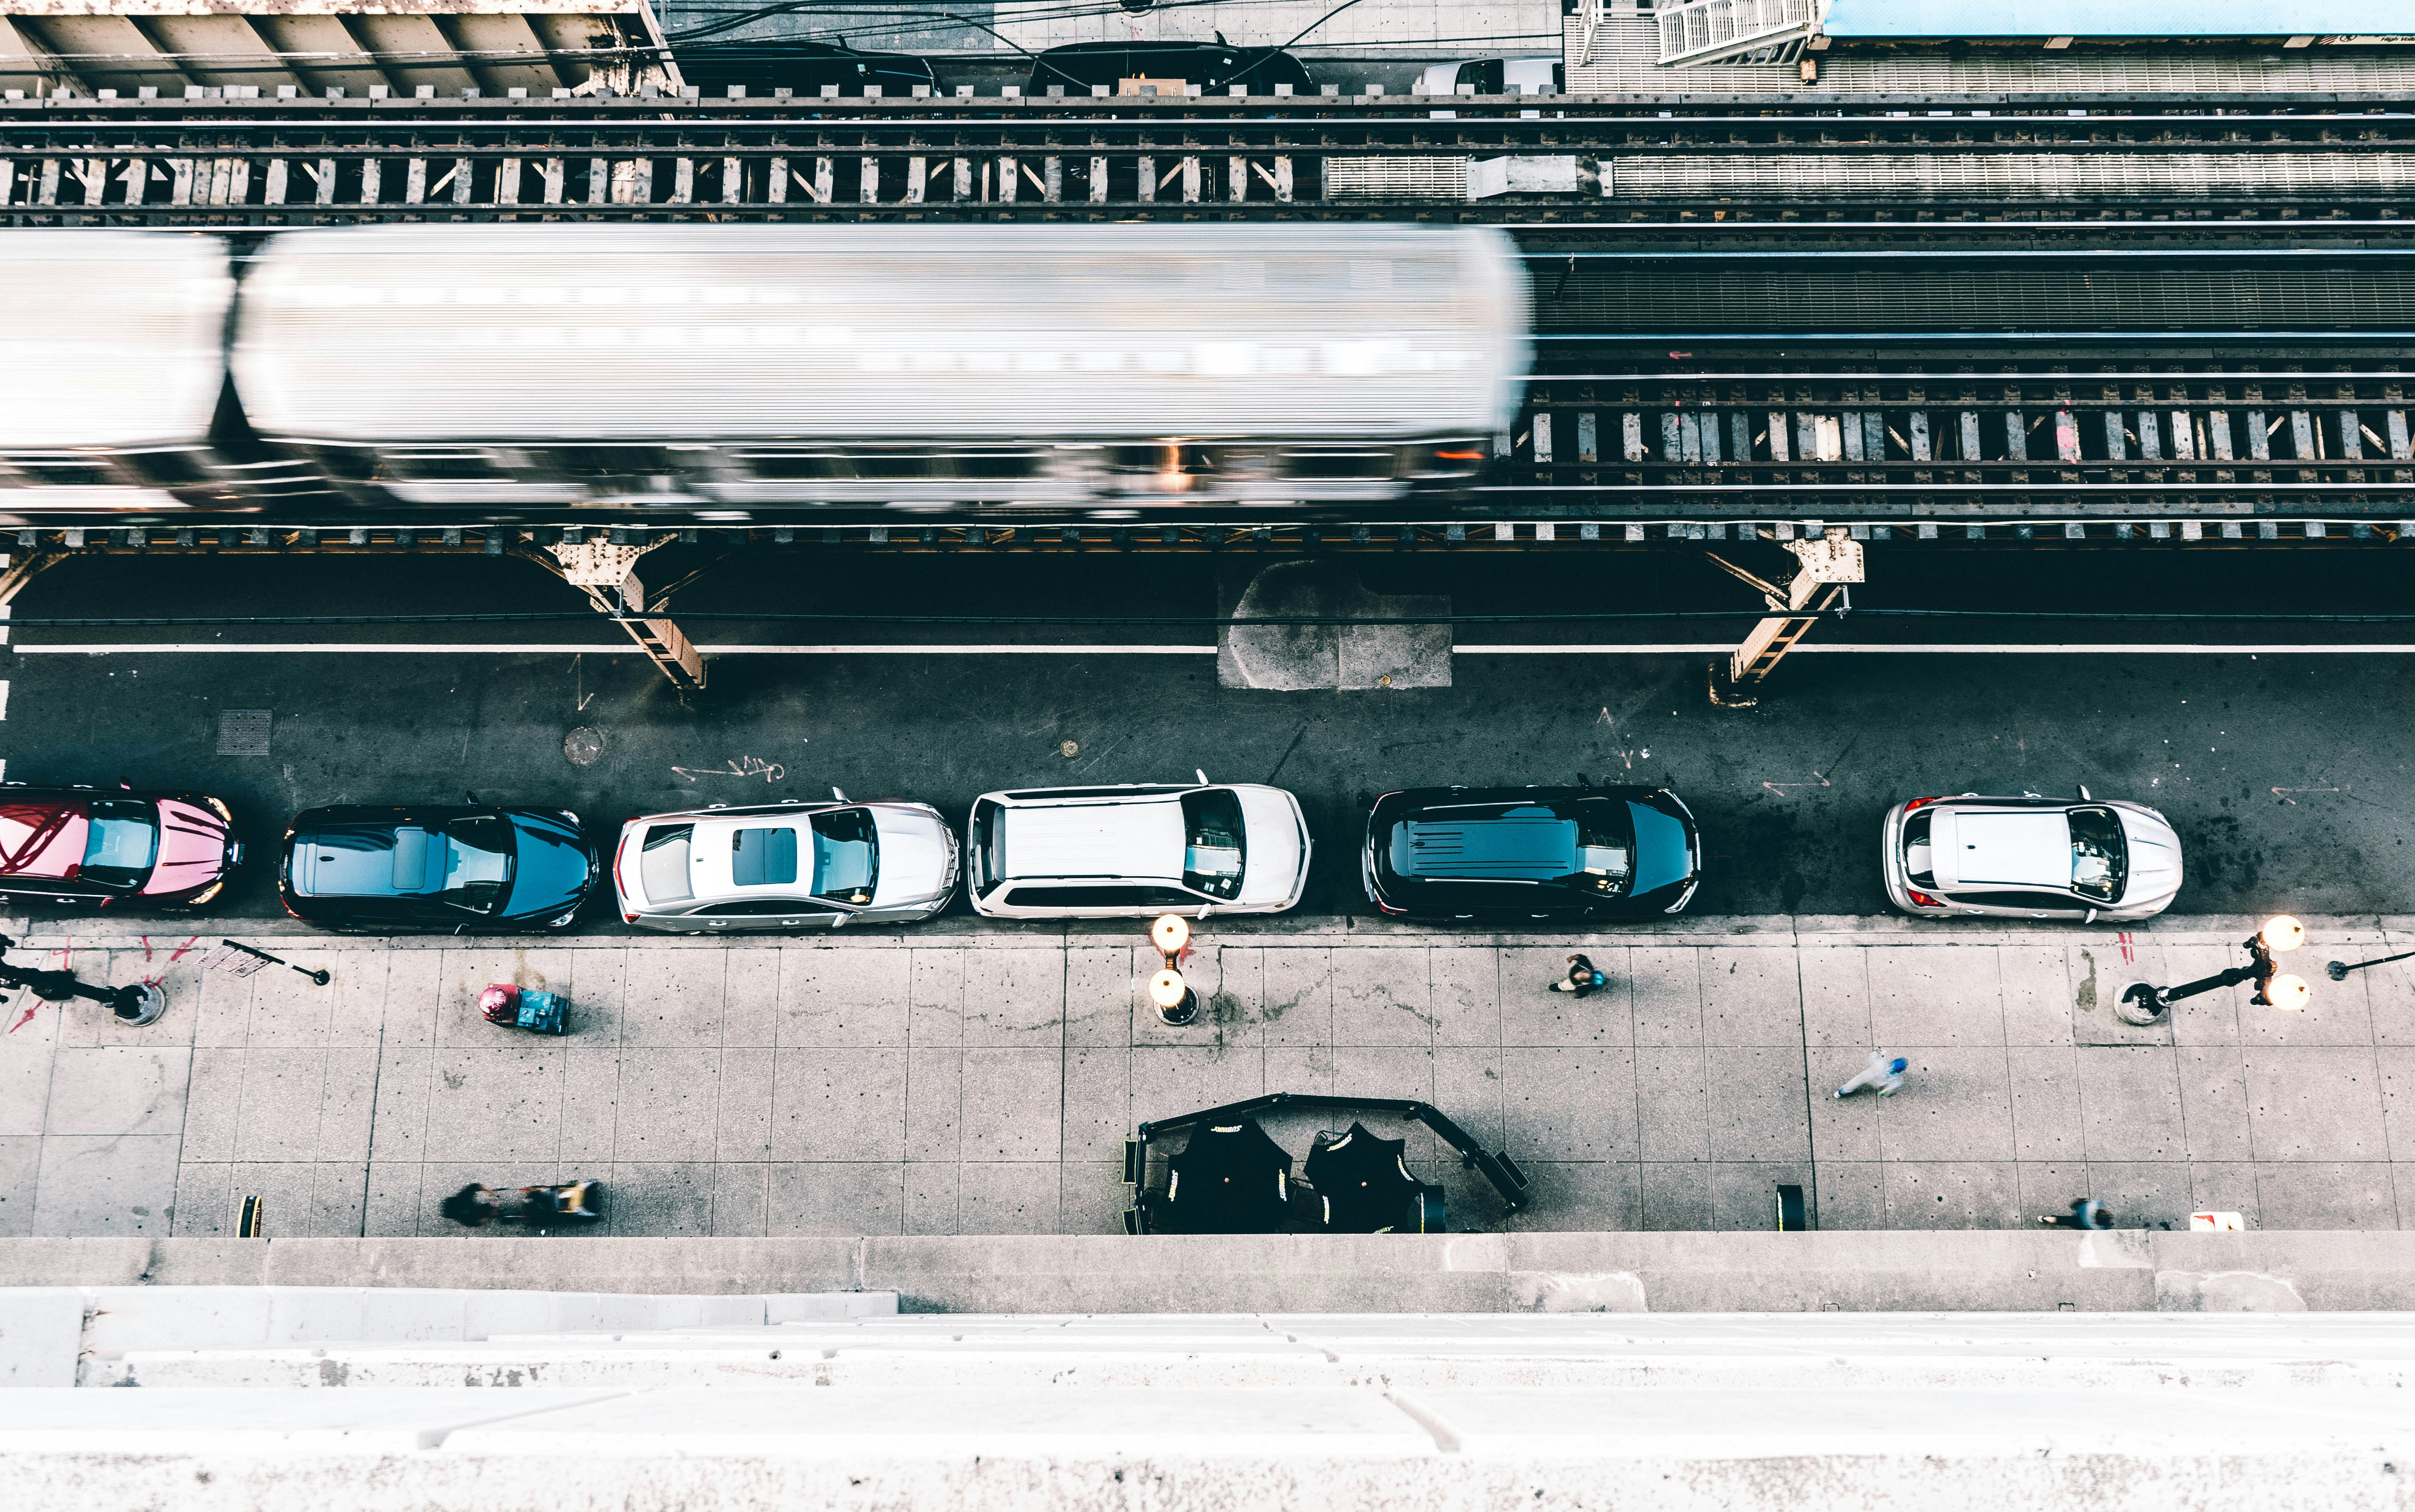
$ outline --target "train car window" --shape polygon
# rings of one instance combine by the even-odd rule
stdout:
[[[383,457],[386,472],[396,478],[412,481],[512,481],[518,474],[492,453],[477,450],[436,452],[387,452]]]
[[[20,455],[0,457],[0,463],[20,475],[27,486],[46,487],[107,486],[123,482],[107,459],[91,456]]]

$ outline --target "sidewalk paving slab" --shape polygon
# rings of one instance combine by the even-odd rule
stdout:
[[[2257,921],[2180,918],[2137,930],[1942,928],[1898,919],[1698,919],[1552,937],[1336,919],[1212,921],[1185,964],[1203,1003],[1194,1025],[1160,1026],[1140,988],[1159,958],[1132,927],[991,928],[984,922],[815,939],[556,938],[524,941],[262,936],[262,945],[335,974],[328,988],[276,968],[245,980],[205,970],[183,936],[26,935],[22,953],[103,981],[158,979],[172,1002],[161,1022],[129,1031],[92,1004],[12,1004],[0,1038],[0,1235],[232,1235],[243,1197],[263,1196],[275,1235],[442,1235],[436,1201],[458,1186],[596,1177],[610,1194],[607,1233],[638,1235],[1113,1234],[1120,1227],[1122,1143],[1134,1123],[1280,1090],[1426,1100],[1529,1172],[1533,1202],[1515,1215],[1422,1127],[1405,1130],[1412,1168],[1446,1188],[1453,1227],[1517,1230],[1768,1229],[1778,1184],[1803,1185],[1824,1229],[2020,1228],[2092,1194],[2125,1222],[2182,1224],[2196,1207],[2236,1209],[2256,1225],[2348,1230],[2415,1226],[2415,980],[2401,963],[2328,981],[2320,963],[2407,950],[2415,919],[2318,920],[2295,967],[2316,986],[2305,1013],[2254,1007],[2244,987],[2202,994],[2151,1029],[2120,1025],[2111,1007],[2130,981],[2180,981],[2233,965]],[[475,995],[495,981],[567,994],[572,1033],[542,1040],[481,1021]],[[1912,1062],[1902,1095],[1836,1100],[1831,1091],[1880,1048]],[[1547,990],[1580,950],[1612,978],[1585,998]],[[1334,1115],[1279,1114],[1268,1124],[1297,1158]]]

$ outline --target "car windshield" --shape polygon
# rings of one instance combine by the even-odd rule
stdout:
[[[2126,876],[2126,848],[2118,816],[2107,808],[2072,809],[2068,815],[2072,855],[2072,887],[2082,896],[2108,903],[2119,900]]]
[[[159,838],[154,804],[139,801],[111,800],[92,801],[88,809],[89,827],[80,875],[85,879],[109,888],[133,888],[144,881],[156,861]]]
[[[648,903],[682,902],[693,898],[690,864],[693,824],[652,825],[645,833],[639,859],[639,879]]]
[[[871,903],[878,874],[877,829],[869,810],[852,808],[815,813],[810,819],[814,854],[813,894],[832,902],[860,906]]]
[[[1244,856],[1244,822],[1238,796],[1226,788],[1186,793],[1181,801],[1186,835],[1182,880],[1186,886],[1218,898],[1232,898],[1238,894],[1242,881]]]
[[[427,875],[442,901],[482,912],[496,912],[502,906],[512,875],[512,852],[509,823],[498,816],[474,816],[451,821],[442,833],[442,871],[430,867]],[[398,833],[397,861],[398,876],[402,869],[402,837],[416,834],[426,846],[429,840],[428,831],[406,829]],[[428,846],[431,860],[438,847]]]

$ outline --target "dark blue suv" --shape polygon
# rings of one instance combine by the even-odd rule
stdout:
[[[1597,788],[1423,788],[1387,793],[1372,805],[1361,862],[1369,899],[1387,914],[1455,919],[1617,919],[1673,913],[1685,908],[1699,883],[1700,840],[1690,811],[1667,789],[1614,786]]]

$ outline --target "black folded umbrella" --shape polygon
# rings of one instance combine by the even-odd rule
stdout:
[[[1169,1231],[1194,1234],[1246,1234],[1280,1232],[1287,1217],[1292,1158],[1271,1139],[1255,1120],[1245,1118],[1235,1124],[1203,1127],[1193,1132],[1184,1150],[1171,1157],[1169,1187],[1152,1220]]]
[[[1320,1136],[1306,1160],[1304,1177],[1321,1201],[1323,1226],[1329,1231],[1354,1233],[1415,1232],[1421,1228],[1417,1203],[1423,1187],[1406,1169],[1403,1154],[1406,1141],[1379,1139],[1355,1120],[1346,1132],[1337,1137]]]

